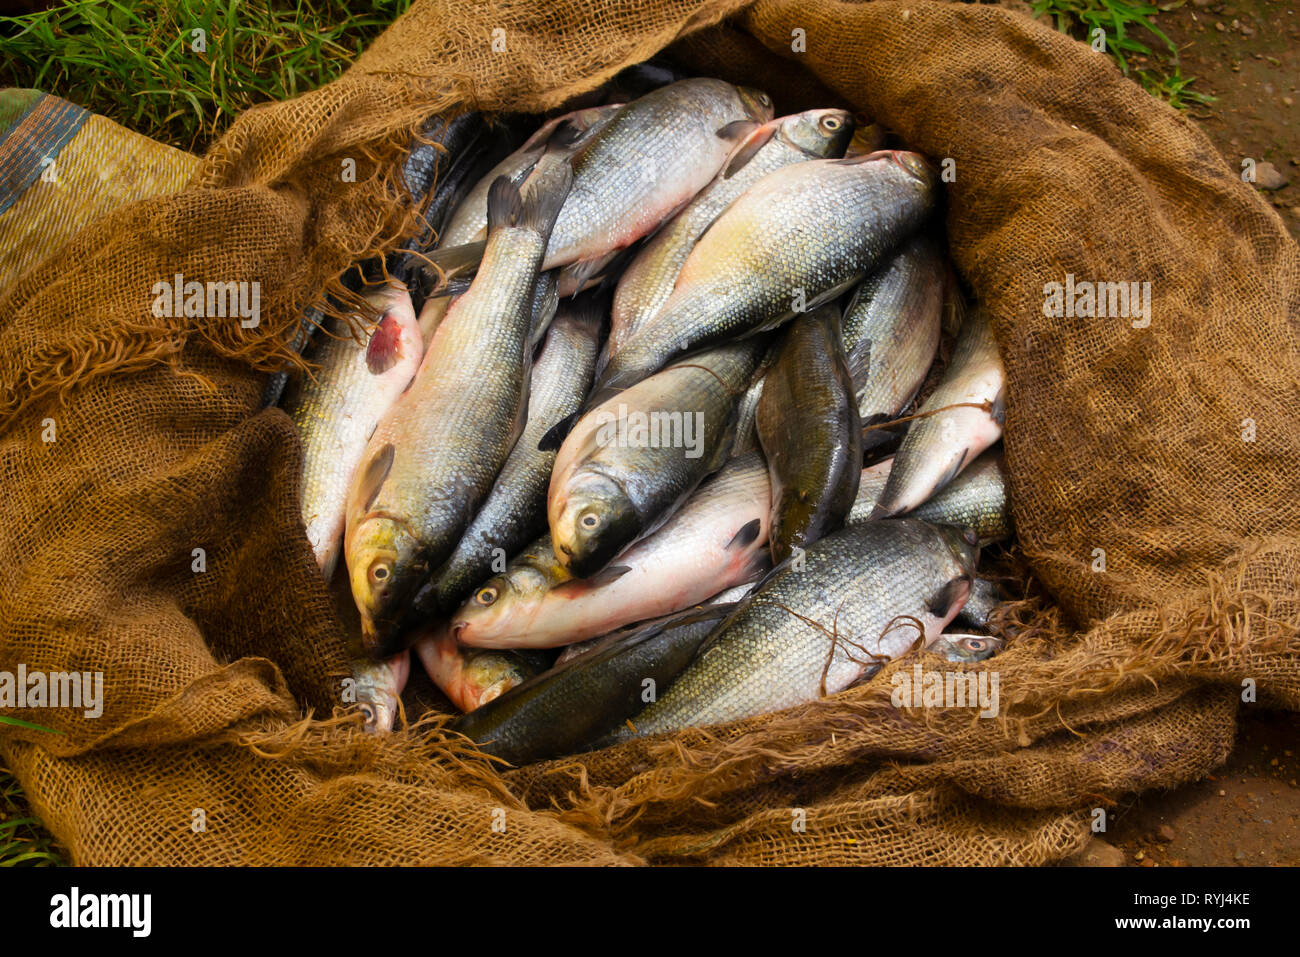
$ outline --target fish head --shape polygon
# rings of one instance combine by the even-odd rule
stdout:
[[[472,655],[465,669],[463,694],[464,702],[461,706],[463,710],[472,710],[491,701],[527,680],[531,675],[521,659],[509,653],[486,652]]]
[[[451,636],[461,644],[474,645],[526,634],[552,584],[545,573],[530,565],[522,565],[490,579],[477,589],[453,615],[450,624]]]
[[[932,649],[952,663],[969,663],[983,661],[999,653],[1005,647],[1003,639],[991,636],[970,634],[951,634],[942,636]]]
[[[819,157],[833,157],[842,155],[852,135],[854,127],[853,117],[848,111],[839,109],[819,109],[803,112],[787,118],[782,125],[781,135],[790,144],[804,153]]]
[[[589,577],[599,571],[625,547],[638,537],[642,529],[641,519],[622,485],[611,477],[596,472],[589,472],[570,482],[565,499],[561,503],[552,526],[552,538],[557,561],[575,577]]]
[[[738,87],[742,103],[749,115],[759,123],[764,123],[774,118],[774,105],[770,96],[764,92],[751,87]]]
[[[356,683],[356,702],[365,719],[364,728],[367,732],[380,733],[391,731],[401,708],[400,695],[409,675],[410,660],[409,653],[405,652],[387,661],[358,661],[353,663],[353,672]]]
[[[868,162],[886,162],[897,168],[904,174],[907,185],[918,193],[928,201],[932,200],[938,188],[938,174],[930,163],[918,153],[899,150],[882,150],[867,155],[855,161]]]
[[[419,543],[404,525],[387,516],[375,515],[366,518],[349,532],[347,552],[349,579],[354,600],[361,617],[363,646],[374,659],[388,657],[403,649],[398,647],[394,627],[407,598],[415,594],[424,580],[424,565],[419,560]]]

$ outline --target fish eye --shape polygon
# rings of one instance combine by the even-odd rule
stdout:
[[[599,517],[595,513],[588,512],[581,517],[580,522],[583,528],[590,529],[595,529],[600,523]]]
[[[499,596],[499,592],[497,588],[493,586],[488,586],[479,590],[475,596],[475,600],[479,605],[488,606],[495,602]]]
[[[381,583],[387,581],[391,574],[391,567],[388,561],[384,559],[377,559],[371,566],[369,570],[369,575],[372,581],[376,583]]]
[[[827,131],[834,132],[840,129],[842,125],[841,121],[836,117],[823,117],[822,124]]]
[[[967,644],[969,649],[976,652],[985,650],[986,644],[983,639],[973,638],[968,640]]]
[[[765,93],[760,92],[758,98],[759,103],[764,106],[767,106],[771,104],[771,100],[769,96]]]

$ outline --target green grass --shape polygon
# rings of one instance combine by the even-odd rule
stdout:
[[[15,17],[0,17],[0,84],[42,89],[109,117],[138,132],[183,149],[202,151],[239,114],[256,103],[284,100],[322,85],[337,77],[378,34],[410,5],[410,0],[376,0],[362,5],[338,0],[303,0],[275,3],[228,0],[64,0],[46,11]],[[196,53],[192,48],[194,29],[205,30],[206,51]]]
[[[1105,52],[1112,57],[1125,75],[1130,75],[1130,57],[1141,57],[1153,63],[1153,69],[1138,71],[1137,80],[1149,92],[1182,111],[1214,102],[1215,97],[1190,89],[1196,78],[1182,76],[1176,44],[1150,19],[1160,12],[1175,9],[1183,4],[1181,0],[1161,6],[1123,0],[1027,0],[1036,17],[1049,16],[1058,30],[1090,44],[1097,28],[1105,32]],[[1153,48],[1141,39],[1144,32],[1158,44]]]
[[[27,866],[56,866],[66,863],[54,840],[43,828],[28,806],[16,779],[0,768],[0,867]]]

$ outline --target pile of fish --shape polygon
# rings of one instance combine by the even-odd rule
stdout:
[[[438,211],[401,261],[357,266],[357,287],[378,319],[358,334],[336,319],[315,336],[313,373],[293,382],[281,401],[303,436],[302,518],[323,574],[348,590],[359,617],[355,688],[373,730],[392,727],[414,654],[462,715],[453,727],[515,764],[592,749],[635,737],[747,718],[838,693],[918,647],[965,664],[1003,647],[987,630],[999,590],[976,572],[980,549],[1012,534],[1002,460],[1003,372],[989,323],[978,305],[967,305],[943,250],[937,173],[919,154],[882,147],[885,134],[837,108],[777,117],[767,94],[714,79],[661,77],[651,71],[636,94],[553,118],[505,156],[499,132],[443,127],[443,150],[417,146],[405,170],[413,198]],[[944,633],[956,621],[976,633]]]

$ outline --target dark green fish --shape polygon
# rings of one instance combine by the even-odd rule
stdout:
[[[703,642],[735,606],[717,605],[689,610],[607,636],[595,647],[522,684],[454,721],[449,727],[477,742],[483,750],[518,765],[584,751],[619,727],[627,718],[645,706],[691,662]]]
[[[770,549],[774,564],[786,560],[795,548],[803,548],[843,525],[857,494],[862,458],[861,431],[853,385],[841,339],[839,310],[832,303],[792,320],[784,329],[775,362],[766,375],[756,414],[757,433],[767,461],[772,488],[772,510]]]

